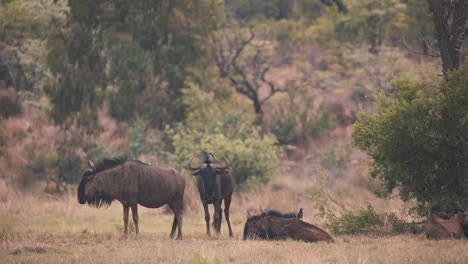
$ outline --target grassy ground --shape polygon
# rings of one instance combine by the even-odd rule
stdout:
[[[245,213],[233,212],[232,219],[235,238],[228,239],[224,221],[223,232],[219,237],[208,238],[205,234],[204,220],[200,212],[186,213],[184,221],[184,241],[168,240],[173,215],[164,214],[162,209],[153,209],[139,208],[141,234],[136,240],[133,235],[124,240],[122,233],[122,210],[119,204],[115,203],[107,209],[97,209],[79,205],[74,199],[68,198],[61,200],[39,199],[29,198],[19,200],[11,199],[0,203],[0,263],[257,263],[437,263],[468,263],[468,242],[464,240],[460,241],[428,241],[422,236],[409,235],[390,237],[335,237],[336,244],[322,243],[310,244],[292,241],[242,241],[242,231],[245,218]]]

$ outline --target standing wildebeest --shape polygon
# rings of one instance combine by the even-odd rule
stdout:
[[[233,182],[229,167],[229,162],[224,156],[225,165],[218,164],[211,153],[203,152],[203,163],[198,167],[191,167],[193,156],[190,160],[188,166],[193,175],[197,176],[197,185],[199,192],[200,198],[204,207],[207,235],[211,236],[209,223],[210,219],[208,204],[213,204],[214,208],[214,219],[213,223],[216,233],[219,234],[221,229],[222,211],[221,204],[224,199],[225,208],[224,211],[229,230],[229,236],[232,238],[233,234],[230,223],[229,211],[233,190]]]
[[[298,218],[298,216],[302,216],[302,210],[297,214],[285,213],[278,213],[278,211],[269,210],[258,215],[251,216],[248,213],[248,218],[244,228],[243,239],[255,239],[257,238],[269,240],[275,240],[291,238],[291,239],[309,242],[325,241],[330,242],[335,242],[328,233],[318,227],[303,221]]]
[[[85,170],[78,188],[78,200],[81,205],[87,203],[90,205],[98,208],[104,205],[110,205],[114,199],[121,202],[123,206],[124,222],[124,234],[127,235],[129,208],[131,208],[136,234],[139,234],[138,221],[137,204],[150,208],[159,208],[167,203],[174,213],[174,218],[170,237],[174,236],[176,227],[178,227],[178,239],[182,238],[183,197],[185,186],[185,178],[173,168],[149,165],[137,160],[128,160],[124,158],[117,159],[105,159],[96,166],[90,161],[88,161],[89,167]]]
[[[426,225],[425,231],[427,239],[433,239],[437,240],[446,239],[452,238],[459,239],[467,235],[467,223],[468,219],[467,215],[462,213],[456,212],[452,212],[432,210],[431,211],[428,217],[428,221]]]

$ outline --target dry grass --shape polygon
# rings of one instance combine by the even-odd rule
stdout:
[[[235,235],[232,240],[227,237],[225,224],[222,236],[209,238],[205,234],[203,215],[199,212],[191,211],[186,213],[184,220],[184,240],[180,241],[167,239],[172,219],[171,215],[163,214],[164,210],[140,208],[140,218],[141,234],[136,240],[134,236],[124,239],[122,235],[122,216],[121,207],[117,202],[104,211],[79,205],[73,197],[66,197],[60,200],[47,198],[20,198],[11,197],[6,202],[0,202],[0,263],[7,263],[273,263],[462,263],[468,263],[467,241],[428,241],[422,236],[409,235],[390,237],[335,237],[336,244],[321,243],[311,244],[292,241],[242,241],[242,230],[246,215],[242,212],[233,211],[231,218]]]

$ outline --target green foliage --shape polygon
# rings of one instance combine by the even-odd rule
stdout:
[[[468,178],[466,173],[468,156],[468,120],[466,114],[468,110],[468,75],[462,71],[451,73],[448,81],[442,81],[436,86],[430,83],[399,80],[391,83],[395,90],[389,97],[382,94],[378,97],[377,108],[374,114],[361,113],[353,128],[353,141],[356,146],[369,152],[373,160],[370,172],[371,177],[382,179],[388,192],[398,189],[403,200],[416,199],[422,207],[438,204],[454,205],[462,210],[467,208],[468,200]]]
[[[323,103],[315,110],[313,106],[313,101],[311,97],[299,96],[298,94],[290,93],[286,99],[279,99],[276,103],[276,107],[272,109],[272,119],[270,122],[269,129],[278,139],[279,143],[284,145],[291,144],[298,144],[310,137],[316,139],[321,137],[324,133],[333,129],[334,127],[334,122],[328,106]]]
[[[12,0],[0,2],[0,80],[5,80],[7,84],[12,86],[18,91],[31,91],[36,94],[42,94],[42,88],[50,79],[45,63],[46,53],[44,48],[45,40],[53,19],[59,16],[65,5],[61,3],[54,5],[52,0],[47,1],[35,0]]]
[[[351,146],[345,146],[341,147],[334,144],[330,144],[319,153],[320,161],[322,167],[326,169],[331,171],[345,168],[349,161],[351,153]]]
[[[141,118],[135,120],[130,128],[128,139],[128,151],[129,157],[135,158],[139,158],[143,155],[149,154],[151,157],[158,153],[160,145],[158,133],[150,128],[150,122]]]
[[[130,2],[118,1],[99,3],[92,1],[69,1],[70,14],[50,36],[48,40],[49,51],[48,64],[57,81],[48,91],[53,105],[52,114],[55,121],[60,124],[73,122],[92,130],[96,119],[96,108],[100,107],[108,99],[110,103],[110,113],[116,120],[131,122],[138,116],[150,120],[152,126],[162,128],[168,123],[183,120],[185,111],[180,100],[181,93],[188,66],[194,65],[204,52],[204,43],[208,34],[214,29],[218,10],[211,0],[194,1],[160,1],[156,3],[149,0],[139,0]]]
[[[392,228],[392,233],[396,234],[409,233],[414,234],[418,234],[424,232],[424,230],[423,225],[416,223],[408,223],[404,221],[399,219],[394,213],[391,213],[387,215],[387,220],[390,224]]]
[[[382,227],[384,223],[381,215],[377,214],[372,206],[368,205],[367,209],[362,209],[356,212],[348,212],[344,213],[340,218],[333,219],[326,224],[326,227],[329,229],[331,233],[338,235],[346,235],[367,234],[373,232],[377,228]]]
[[[230,160],[232,174],[234,178],[236,190],[247,190],[260,185],[268,183],[274,175],[275,169],[275,164],[279,153],[279,149],[276,145],[276,138],[271,135],[267,135],[261,136],[258,129],[245,124],[241,124],[238,134],[230,136],[224,133],[218,128],[213,131],[201,131],[192,129],[179,125],[172,128],[168,128],[166,132],[172,143],[172,151],[166,155],[170,163],[175,165],[180,169],[187,169],[187,163],[190,158],[194,156],[196,157],[193,162],[194,165],[200,162],[198,158],[201,152],[205,150],[211,152],[217,156],[220,161],[222,156],[226,157]]]

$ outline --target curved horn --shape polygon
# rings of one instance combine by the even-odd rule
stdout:
[[[89,168],[91,168],[94,172],[96,169],[96,168],[92,161],[90,160],[88,160],[88,164]]]
[[[218,169],[220,170],[224,170],[229,169],[230,165],[229,161],[228,160],[224,155],[223,157],[225,164],[225,166],[219,166]]]
[[[193,157],[191,157],[188,164],[188,168],[191,170],[196,170],[200,168],[192,167],[192,163]]]

